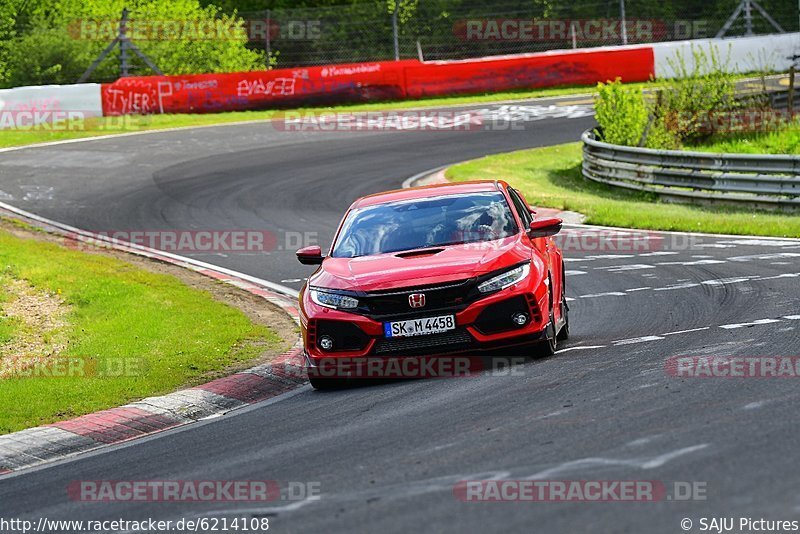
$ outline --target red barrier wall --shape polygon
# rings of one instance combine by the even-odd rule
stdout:
[[[588,85],[621,77],[624,82],[647,81],[654,73],[653,50],[649,47],[586,51],[532,54],[523,56],[513,56],[451,62],[432,62],[406,67],[406,95],[413,98],[445,94],[487,92],[524,88],[536,88],[566,85]]]
[[[117,115],[131,113],[202,113],[298,105],[397,99],[405,98],[404,66],[419,63],[415,60],[341,65],[236,73],[169,76],[128,77],[102,86],[103,115]]]
[[[421,63],[415,60],[393,61],[252,72],[174,76],[129,77],[102,86],[103,115],[165,113],[201,113],[318,104],[369,101],[568,85],[587,85],[620,77],[626,82],[646,81],[654,74],[653,48],[644,46],[545,53],[454,61]]]

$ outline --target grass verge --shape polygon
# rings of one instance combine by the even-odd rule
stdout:
[[[781,130],[761,133],[743,134],[715,137],[700,145],[687,147],[687,150],[694,150],[706,152],[725,153],[770,154],[800,154],[800,128],[795,125]]]
[[[221,371],[243,365],[269,351],[276,353],[286,347],[282,338],[263,324],[257,324],[241,311],[215,299],[210,292],[191,287],[175,277],[148,270],[105,253],[87,253],[69,249],[42,238],[20,238],[15,228],[3,227],[0,231],[0,360],[0,368],[6,371],[0,381],[0,434],[61,420],[119,405],[148,396],[166,393],[187,385],[194,385]],[[60,346],[52,345],[47,337],[35,332],[41,339],[19,343],[26,330],[18,317],[8,318],[9,305],[23,297],[12,291],[13,285],[24,285],[31,298],[43,298],[59,306],[63,321],[59,330]],[[46,313],[28,306],[19,306],[24,322]],[[67,361],[77,372],[64,372],[57,367]],[[36,354],[19,354],[19,347],[34,348]],[[40,368],[26,366],[32,361],[42,361]]]
[[[737,210],[733,208],[693,206],[661,202],[652,194],[626,191],[586,180],[580,175],[581,143],[570,143],[549,147],[532,149],[485,157],[451,167],[447,172],[447,177],[455,181],[482,179],[504,179],[521,191],[532,205],[576,211],[586,215],[587,223],[608,226],[662,230],[791,237],[800,237],[800,216]]]

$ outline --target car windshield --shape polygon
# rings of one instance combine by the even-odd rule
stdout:
[[[382,204],[352,210],[347,217],[332,253],[333,257],[348,258],[448,245],[496,240],[516,234],[518,229],[504,195],[500,192],[461,194]]]

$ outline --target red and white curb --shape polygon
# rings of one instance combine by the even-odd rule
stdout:
[[[308,381],[303,362],[299,338],[292,348],[271,363],[262,365],[188,389],[161,396],[147,398],[120,407],[89,414],[72,419],[0,436],[0,475],[113,444],[127,441],[211,417],[276,396],[301,386]],[[234,271],[177,255],[113,239],[49,220],[0,202],[0,214],[19,220],[70,240],[107,247],[183,267],[233,285],[278,305],[298,323],[297,292],[289,288]]]

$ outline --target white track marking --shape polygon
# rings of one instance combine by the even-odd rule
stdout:
[[[585,295],[580,296],[577,298],[592,298],[608,296],[627,296],[627,294],[623,292],[604,292],[606,293],[601,293]]]
[[[664,336],[675,335],[695,332],[707,330],[708,330],[712,327],[705,326],[707,327],[701,327],[692,329],[682,330],[664,333],[659,335]]]
[[[762,277],[758,280],[769,280],[785,278],[793,278],[800,277],[800,273],[783,273],[783,274],[767,277]]]
[[[565,273],[566,276],[572,276],[584,274],[588,274],[587,273],[586,271],[574,270],[566,270]]]
[[[760,319],[755,321],[746,323],[739,323],[723,325],[720,325],[720,329],[721,328],[728,330],[741,328],[760,325],[766,324],[770,324],[780,322],[780,319]]]
[[[784,252],[779,253],[767,254],[753,255],[749,255],[732,257],[728,258],[729,261],[740,262],[746,262],[754,260],[761,260],[782,259],[795,258],[800,257],[800,253]]]
[[[664,291],[689,288],[696,287],[700,285],[699,283],[691,282],[676,284],[660,288],[655,288],[654,291]]]
[[[612,459],[614,458],[592,457],[569,461],[522,478],[526,480],[531,480],[556,478],[569,473],[583,473],[588,469],[596,467],[610,467],[617,466],[638,468],[647,470],[658,468],[675,459],[708,447],[708,444],[700,444],[683,448],[650,458]]]
[[[633,264],[629,265],[619,265],[603,267],[597,267],[593,269],[598,270],[605,270],[609,272],[619,272],[635,270],[652,269],[656,268],[652,265],[644,264]]]
[[[634,344],[653,341],[659,340],[663,340],[665,338],[661,336],[649,335],[651,336],[642,336],[642,337],[626,339],[611,342],[616,346],[623,345]]]
[[[632,258],[636,255],[616,254],[605,254],[603,255],[594,255],[585,257],[584,259],[589,261],[601,259],[619,259]]]
[[[663,256],[670,255],[675,255],[679,254],[679,252],[671,251],[654,251],[656,252],[644,253],[637,255],[640,257]]]
[[[790,241],[776,241],[761,239],[739,239],[737,240],[729,240],[719,241],[719,243],[736,245],[755,246],[763,246],[792,247],[797,244]]]
[[[558,354],[570,351],[577,350],[585,350],[603,348],[607,347],[607,345],[591,345],[589,346],[582,346],[570,347],[563,349],[557,350],[554,354]]]
[[[636,288],[626,289],[625,292],[634,292],[651,289],[653,288],[650,286],[646,286],[644,287],[640,287]]]
[[[690,261],[678,262],[680,261],[672,262],[660,262],[656,265],[675,266],[689,266],[702,265],[719,264],[726,263],[726,260],[704,259],[699,260]]]
[[[783,319],[792,320],[800,320],[800,315],[786,315],[788,316],[783,316]]]
[[[732,284],[744,282],[760,278],[757,276],[743,276],[741,277],[737,277],[725,278],[710,280],[702,281],[701,284],[705,285],[716,286]]]

